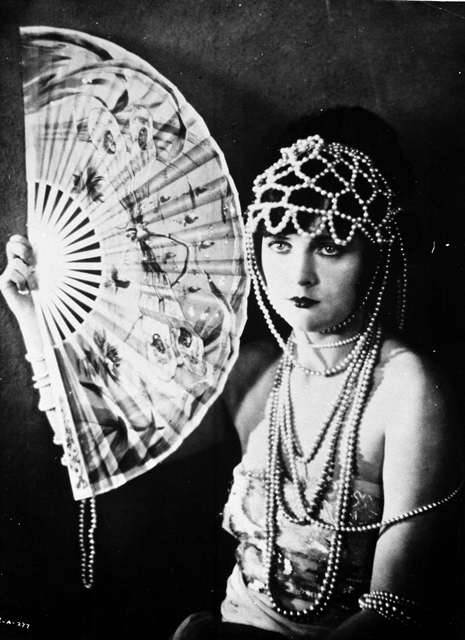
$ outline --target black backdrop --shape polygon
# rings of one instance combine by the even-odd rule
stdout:
[[[25,193],[22,114],[18,57],[18,26],[38,24],[78,29],[113,41],[147,60],[175,84],[204,118],[223,151],[245,205],[253,177],[262,166],[263,154],[289,122],[310,111],[339,104],[361,105],[377,112],[398,130],[404,148],[414,165],[417,177],[416,209],[421,222],[415,235],[415,262],[412,274],[415,303],[410,312],[413,338],[442,359],[457,381],[462,379],[464,337],[462,303],[465,287],[464,163],[465,139],[465,2],[397,2],[366,0],[294,0],[176,0],[98,0],[18,0],[1,4],[0,37],[0,193],[0,240],[3,244],[11,233],[25,231]],[[232,561],[232,546],[220,532],[220,513],[232,467],[238,455],[238,444],[219,407],[169,462],[98,500],[99,525],[97,536],[96,587],[90,594],[80,588],[77,537],[77,507],[72,501],[65,469],[61,466],[46,423],[38,411],[17,327],[5,305],[0,303],[0,637],[37,637],[40,629],[66,637],[87,638],[129,635],[162,638],[189,612],[214,606],[221,599],[224,577]],[[265,331],[252,304],[244,340],[256,339]],[[29,632],[14,631],[2,621],[11,619],[31,622]]]

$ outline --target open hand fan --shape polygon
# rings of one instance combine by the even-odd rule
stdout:
[[[202,120],[172,84],[141,59],[104,40],[73,31],[40,27],[21,28],[28,195],[28,231],[37,256],[38,289],[34,299],[47,345],[48,361],[61,427],[59,437],[63,445],[74,497],[79,500],[111,489],[153,467],[171,453],[196,426],[221,389],[237,353],[239,336],[244,322],[248,283],[244,268],[242,228],[237,195],[221,153]]]

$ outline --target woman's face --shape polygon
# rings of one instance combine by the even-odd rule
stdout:
[[[292,328],[309,332],[319,331],[341,322],[354,311],[359,301],[359,287],[363,273],[363,244],[361,238],[356,236],[345,248],[335,244],[329,234],[323,233],[313,238],[295,233],[275,235],[265,235],[262,240],[262,268],[267,285],[269,298],[276,311]]]

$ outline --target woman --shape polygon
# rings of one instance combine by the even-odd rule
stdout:
[[[225,397],[245,448],[224,512],[224,528],[238,539],[235,568],[230,576],[221,610],[221,622],[204,613],[191,616],[177,629],[174,640],[217,638],[361,638],[424,637],[426,627],[442,628],[451,637],[446,621],[452,616],[454,589],[448,557],[454,566],[457,497],[461,476],[461,452],[455,412],[442,378],[425,359],[408,348],[398,336],[405,314],[406,264],[400,225],[405,212],[400,209],[409,174],[391,129],[372,115],[359,109],[336,109],[306,123],[293,145],[281,149],[281,155],[254,183],[255,200],[248,210],[247,233],[248,262],[258,303],[267,324],[280,346],[281,355],[257,345],[244,350],[228,382]],[[289,339],[284,342],[275,326],[280,317],[291,327]]]
[[[394,193],[401,170],[387,171],[394,144],[390,134],[374,117],[361,115],[357,110],[337,110],[309,123],[308,128],[254,183],[255,202],[249,207],[247,227],[247,258],[259,306],[282,354],[261,345],[245,348],[232,374],[224,396],[243,442],[244,456],[234,473],[234,481],[224,513],[224,527],[238,539],[237,563],[229,579],[220,619],[204,614],[191,616],[175,631],[174,640],[218,638],[349,638],[414,637],[417,628],[445,620],[450,599],[449,562],[444,562],[444,549],[449,545],[448,557],[453,558],[454,513],[460,480],[460,449],[455,417],[441,379],[426,360],[409,349],[392,330],[393,325],[401,326],[405,312],[405,259],[399,227],[399,195]],[[41,348],[34,331],[28,295],[20,295],[34,286],[29,244],[23,238],[13,237],[7,247],[9,262],[2,279],[4,295],[20,322],[31,359],[40,358]],[[284,342],[275,326],[279,317],[291,327],[289,339]]]

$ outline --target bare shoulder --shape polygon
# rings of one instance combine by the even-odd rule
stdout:
[[[428,406],[438,412],[454,409],[454,400],[451,385],[445,372],[427,356],[412,349],[400,340],[393,338],[388,338],[383,344],[376,373],[377,381],[383,388],[384,393],[389,395],[396,400],[393,407],[402,410],[415,408],[417,402],[422,407]]]
[[[425,376],[433,375],[436,368],[430,358],[411,348],[408,344],[397,338],[392,337],[388,337],[383,343],[380,356],[380,366],[390,375],[396,376],[400,375]]]
[[[429,357],[416,352],[400,341],[388,338],[383,346],[378,369],[380,394],[385,408],[385,474],[389,469],[399,477],[400,472],[404,480],[409,475],[409,482],[414,483],[414,477],[420,478],[425,488],[429,485],[439,485],[450,486],[460,474],[463,445],[456,399],[447,376]]]

